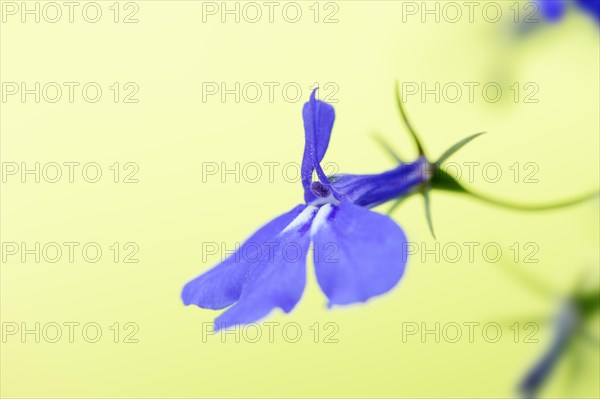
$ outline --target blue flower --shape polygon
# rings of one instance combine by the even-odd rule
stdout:
[[[556,22],[562,19],[567,10],[567,8],[570,4],[574,4],[576,6],[582,11],[594,17],[597,22],[600,23],[600,0],[537,0],[543,18],[550,22]]]
[[[316,277],[320,287],[328,299],[329,306],[362,302],[391,290],[402,277],[406,265],[407,240],[401,228],[387,216],[372,212],[368,208],[399,196],[424,182],[424,174],[418,172],[423,161],[401,166],[379,175],[344,175],[331,180],[325,174],[320,164],[327,150],[335,117],[333,106],[315,99],[316,89],[303,109],[305,145],[301,168],[301,179],[304,190],[304,203],[277,217],[254,233],[236,252],[224,261],[185,285],[182,292],[182,299],[185,305],[193,304],[208,309],[226,309],[215,321],[214,330],[259,321],[277,307],[289,313],[300,300],[306,283],[306,257],[312,242]],[[318,179],[313,181],[315,172]]]
[[[547,20],[551,22],[555,22],[561,20],[566,10],[567,3],[563,0],[538,0],[539,9],[543,17]]]
[[[554,319],[552,340],[543,354],[529,369],[518,385],[518,390],[522,397],[532,399],[537,397],[544,385],[548,381],[560,361],[566,362],[569,377],[568,382],[573,383],[575,379],[581,376],[580,370],[583,365],[583,355],[589,353],[590,346],[598,348],[598,340],[589,322],[596,319],[600,310],[600,288],[589,286],[589,276],[585,273],[579,279],[574,291],[563,298],[560,302],[560,306]],[[511,268],[505,268],[521,283],[526,285],[537,294],[547,299],[556,297],[556,292],[541,279],[535,277],[524,271]]]
[[[544,383],[548,378],[566,349],[574,333],[579,322],[579,314],[575,304],[570,301],[565,301],[561,307],[555,321],[555,334],[552,342],[548,350],[526,375],[519,387],[519,390],[525,398],[535,398]]]

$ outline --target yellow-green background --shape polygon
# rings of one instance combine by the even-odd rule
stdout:
[[[216,17],[202,24],[200,1],[139,1],[138,24],[114,24],[107,13],[100,23],[20,23],[13,18],[1,25],[1,81],[98,81],[105,88],[114,81],[139,84],[139,104],[113,104],[106,89],[101,103],[23,103],[13,100],[1,104],[2,162],[99,162],[106,174],[101,183],[19,183],[15,178],[2,185],[2,242],[97,241],[106,249],[113,241],[139,243],[139,264],[113,263],[107,250],[100,263],[22,263],[12,258],[1,266],[1,322],[98,322],[106,334],[98,344],[85,343],[79,335],[75,343],[23,343],[11,336],[1,347],[1,395],[9,397],[513,397],[517,381],[549,344],[550,330],[542,325],[539,344],[513,343],[507,326],[499,344],[486,343],[479,333],[471,344],[464,337],[458,344],[400,340],[402,322],[499,322],[506,326],[515,321],[550,318],[557,306],[516,283],[501,267],[510,265],[509,245],[534,241],[540,246],[537,264],[517,264],[565,293],[586,269],[592,286],[598,282],[598,206],[595,200],[568,210],[533,214],[510,212],[444,193],[433,195],[434,220],[439,242],[499,242],[506,251],[501,263],[436,262],[411,258],[403,281],[390,293],[364,305],[328,310],[308,265],[309,284],[299,305],[291,314],[272,313],[268,321],[300,323],[304,337],[293,345],[276,336],[275,342],[239,343],[210,336],[202,343],[202,327],[219,313],[182,305],[179,296],[183,283],[214,265],[217,255],[202,263],[201,243],[214,241],[232,246],[274,216],[302,201],[302,187],[277,177],[275,183],[221,182],[216,177],[203,184],[201,162],[300,162],[303,143],[301,107],[313,82],[335,82],[339,87],[336,122],[327,159],[348,172],[376,172],[392,166],[367,134],[378,129],[406,156],[415,154],[394,108],[393,81],[431,82],[536,82],[540,88],[538,104],[513,103],[507,90],[499,103],[461,101],[456,103],[410,100],[406,105],[431,154],[437,155],[465,135],[484,130],[490,132],[457,154],[455,161],[498,161],[507,177],[494,185],[479,179],[474,184],[481,190],[510,200],[543,201],[588,191],[598,186],[599,108],[599,70],[598,29],[591,19],[573,12],[562,23],[539,31],[524,41],[508,38],[510,2],[502,2],[507,18],[496,24],[487,23],[477,14],[476,23],[421,23],[416,16],[403,24],[400,1],[339,1],[338,24],[313,24],[307,3],[301,3],[305,15],[298,24],[285,23],[277,13],[277,23],[219,23]],[[250,103],[202,101],[201,88],[203,82],[298,82],[304,89],[304,98],[296,104],[284,101]],[[580,381],[569,386],[560,367],[543,393],[547,397],[597,397],[599,393],[597,348],[589,347]],[[421,202],[414,197],[393,215],[412,241],[434,243],[427,229]],[[514,184],[507,173],[514,162],[539,164],[539,184]],[[129,162],[139,163],[138,184],[110,183],[108,165]],[[138,344],[112,343],[108,325],[130,321],[139,324]],[[315,323],[336,322],[338,343],[313,343],[308,327]]]

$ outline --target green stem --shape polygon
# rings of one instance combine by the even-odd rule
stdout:
[[[465,188],[465,192],[482,201],[495,205],[516,210],[529,211],[542,211],[562,208],[581,203],[598,196],[600,192],[596,191],[572,198],[554,202],[542,204],[529,204],[517,203],[510,201],[499,200],[484,194],[478,193]]]

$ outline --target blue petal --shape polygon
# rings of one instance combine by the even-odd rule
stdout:
[[[581,9],[595,18],[597,23],[600,23],[600,0],[577,0],[577,3],[580,8]]]
[[[535,397],[555,367],[558,361],[563,354],[571,338],[578,319],[578,315],[573,304],[567,301],[561,308],[556,321],[556,326],[555,335],[549,349],[527,374],[521,383],[519,387],[520,392],[527,398],[531,398]]]
[[[553,347],[543,357],[526,376],[519,388],[520,392],[527,398],[532,398],[536,397],[543,384],[548,378],[558,359],[561,352],[558,347]]]
[[[315,199],[315,195],[311,192],[309,187],[312,181],[312,174],[315,169],[319,178],[324,185],[329,185],[329,181],[321,168],[320,164],[326,152],[330,139],[332,129],[335,118],[334,106],[315,99],[317,88],[312,93],[309,101],[303,105],[303,114],[305,133],[305,145],[301,170],[301,177],[303,186],[305,190],[305,201],[308,203]]]
[[[331,178],[333,189],[343,198],[354,204],[365,207],[372,207],[407,194],[418,186],[426,181],[426,168],[427,161],[423,158],[421,158],[412,163],[401,164],[397,167],[391,170],[379,174],[365,175],[343,174],[335,176]]]
[[[224,261],[188,283],[184,287],[181,295],[184,305],[193,304],[203,308],[214,309],[221,309],[231,305],[239,299],[243,284],[252,264],[258,261],[258,255],[260,248],[264,243],[272,240],[305,209],[306,205],[299,205],[290,211],[276,218],[258,230],[233,254]]]
[[[314,261],[317,280],[321,288],[329,300],[329,305],[342,305],[365,301],[374,296],[383,294],[393,288],[402,276],[406,265],[407,241],[403,232],[397,224],[388,217],[344,201],[339,206],[328,204],[321,208],[313,223]]]
[[[255,322],[263,318],[276,308],[280,308],[286,313],[291,311],[300,299],[305,286],[306,278],[306,257],[310,244],[310,226],[317,211],[317,207],[309,206],[267,246],[263,247],[261,260],[252,266],[238,302],[218,317],[215,321],[214,331],[231,326]]]
[[[567,5],[565,0],[538,0],[540,11],[543,17],[547,20],[551,22],[556,22],[560,20],[563,16],[566,10]]]

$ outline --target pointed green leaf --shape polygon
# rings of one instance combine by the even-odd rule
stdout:
[[[403,121],[411,136],[417,148],[419,156],[424,156],[425,154],[424,148],[420,139],[407,116],[402,100],[399,86],[399,82],[396,82],[395,88],[395,92],[397,104],[400,113]]]
[[[487,132],[480,132],[475,134],[474,134],[463,139],[452,146],[442,154],[442,155],[437,162],[440,165],[449,158],[455,153],[468,143],[474,139]]]
[[[404,196],[402,197],[397,198],[390,208],[388,209],[387,214],[387,215],[391,215],[396,208],[408,197]]]
[[[424,202],[426,217],[429,229],[434,239],[436,239],[436,238],[433,227],[431,212],[431,206],[430,197],[431,185],[427,184],[422,191]]]
[[[370,136],[379,144],[379,145],[391,158],[392,159],[398,163],[404,163],[404,162],[391,147],[385,138],[384,138],[380,135],[375,133]]]

